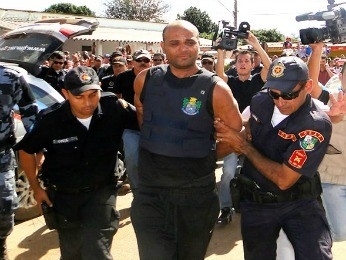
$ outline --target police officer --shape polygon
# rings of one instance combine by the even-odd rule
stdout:
[[[276,259],[276,243],[281,227],[294,247],[296,259],[332,259],[331,249],[332,245],[331,235],[323,208],[318,199],[322,190],[319,175],[317,170],[327,149],[331,135],[331,123],[327,114],[320,109],[311,98],[312,81],[309,77],[307,65],[300,59],[296,57],[283,57],[274,61],[271,65],[265,86],[266,90],[262,91],[253,98],[250,106],[251,114],[247,139],[241,134],[229,129],[221,121],[215,120],[218,141],[228,143],[236,152],[243,153],[246,157],[243,168],[244,173],[238,181],[244,198],[241,204],[241,229],[243,240],[245,260],[260,259]]]
[[[69,71],[66,76],[63,93],[67,101],[50,111],[45,111],[36,122],[32,131],[23,138],[16,148],[20,149],[20,159],[28,178],[38,203],[45,202],[54,209],[62,259],[112,259],[110,252],[113,237],[118,228],[119,214],[116,210],[116,180],[114,174],[117,152],[120,145],[123,130],[136,123],[136,114],[128,102],[117,100],[116,96],[109,93],[106,97],[101,97],[99,81],[97,74],[92,68],[81,66]],[[42,166],[42,177],[46,190],[42,189],[36,177],[37,167],[34,154],[44,150],[45,161]]]
[[[15,187],[15,173],[16,161],[12,147],[15,143],[13,109],[15,105],[18,105],[22,121],[26,130],[29,131],[35,119],[38,109],[33,95],[28,84],[20,73],[14,70],[0,65],[0,96],[1,100],[0,113],[0,189],[0,259],[7,259],[6,243],[6,239],[13,229],[14,223],[14,210],[17,206]]]
[[[111,66],[113,70],[113,73],[114,74],[103,77],[101,81],[101,87],[103,91],[106,91],[115,93],[115,87],[116,77],[121,73],[127,70],[127,63],[126,58],[121,56],[118,56],[116,57],[111,58]]]
[[[61,94],[62,94],[61,90],[63,87],[64,82],[64,78],[66,74],[66,72],[64,68],[66,59],[65,57],[66,57],[64,53],[60,51],[54,51],[49,60],[50,66],[46,67],[42,65],[40,73],[36,76],[43,79],[48,83]]]
[[[196,62],[199,50],[198,31],[196,27],[187,21],[177,20],[167,25],[163,32],[163,40],[161,46],[167,57],[170,65],[161,65],[144,70],[138,74],[134,82],[135,98],[139,124],[141,129],[139,148],[138,188],[131,207],[131,217],[137,239],[141,259],[203,259],[205,255],[219,210],[218,199],[215,189],[215,175],[216,157],[220,146],[215,147],[215,141],[213,137],[213,126],[214,116],[223,118],[229,126],[237,131],[241,129],[241,119],[239,110],[231,92],[226,83],[214,74],[204,69],[199,68]]]

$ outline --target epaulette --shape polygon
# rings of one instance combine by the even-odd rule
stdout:
[[[37,114],[36,119],[37,120],[39,120],[46,116],[48,114],[60,108],[64,102],[60,103],[58,102],[54,104],[47,108],[43,109]]]
[[[129,105],[129,103],[123,99],[119,98],[118,100],[124,109],[126,109]]]

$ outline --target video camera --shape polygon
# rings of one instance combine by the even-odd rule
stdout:
[[[219,22],[219,27],[216,29],[213,37],[212,46],[211,48],[215,50],[220,49],[228,50],[232,50],[237,49],[238,38],[239,39],[244,39],[248,38],[249,33],[247,32],[250,30],[250,26],[248,22],[244,22],[240,23],[238,31],[234,29],[236,28],[235,27],[229,26],[229,22],[223,20]]]
[[[318,12],[314,13],[310,12],[296,16],[296,22],[312,20],[321,21],[326,21],[326,26],[321,28],[308,28],[300,30],[300,37],[302,44],[306,45],[307,44],[321,42],[327,40],[331,41],[333,43],[342,43],[346,42],[346,10],[338,6],[344,3],[334,4],[335,0],[328,0],[329,5],[327,7],[327,11]]]

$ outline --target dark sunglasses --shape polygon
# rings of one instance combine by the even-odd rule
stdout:
[[[139,63],[144,62],[144,63],[148,63],[151,61],[148,59],[136,59],[135,61]]]
[[[214,63],[211,61],[202,61],[203,66],[204,65],[209,64],[210,65]]]
[[[153,59],[153,61],[162,61],[162,59]]]
[[[63,65],[64,63],[65,62],[54,61],[54,64],[58,64]]]
[[[280,98],[280,97],[284,100],[292,100],[298,97],[301,91],[305,86],[304,84],[299,90],[287,93],[283,93],[279,94],[278,93],[273,91],[269,89],[268,88],[268,93],[271,98],[276,100]]]

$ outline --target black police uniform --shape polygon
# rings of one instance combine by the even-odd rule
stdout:
[[[113,75],[109,75],[102,78],[101,81],[101,86],[102,90],[106,92],[110,92],[115,93],[115,89],[114,91],[116,77],[113,73]]]
[[[161,65],[150,69],[147,80],[142,91],[143,113],[143,122],[141,130],[139,157],[139,187],[132,204],[131,217],[136,234],[141,259],[203,259],[219,212],[218,199],[215,189],[215,168],[216,164],[215,145],[212,135],[213,130],[212,101],[213,88],[219,78],[213,77],[212,73],[203,69],[191,77],[183,78],[178,78],[173,75],[167,65]]]
[[[264,84],[264,83],[261,77],[260,73],[253,75],[251,75],[249,79],[244,81],[239,80],[239,79],[238,75],[237,77],[229,76],[228,79],[227,83],[230,87],[232,91],[234,97],[237,101],[239,106],[239,110],[242,111],[248,106],[252,98],[257,92],[261,90]]]
[[[123,99],[124,99],[131,104],[134,104],[134,92],[133,83],[136,77],[136,74],[134,73],[134,69],[132,69],[120,73],[117,77],[115,81],[115,84],[114,93],[119,94],[121,94]]]
[[[45,66],[41,67],[41,72],[36,76],[43,79],[48,83],[56,90],[62,95],[62,93],[61,89],[63,88],[64,84],[64,79],[67,72],[68,71],[62,70],[58,71],[58,72],[53,69],[54,68],[48,67],[43,67]]]
[[[274,107],[274,102],[265,90],[255,95],[251,102],[251,112],[250,123],[253,146],[263,155],[276,162],[283,163],[302,175],[295,185],[284,191],[280,190],[277,186],[266,178],[246,159],[243,168],[244,175],[249,178],[243,188],[244,200],[241,204],[242,220],[241,222],[245,259],[276,259],[276,243],[281,227],[287,235],[294,248],[296,259],[331,259],[331,237],[323,208],[317,199],[321,192],[321,186],[317,169],[326,151],[329,143],[331,132],[331,124],[327,115],[316,106],[309,95],[307,97],[305,103],[295,112],[290,115],[273,128],[271,120]]]
[[[57,228],[61,250],[66,255],[62,255],[62,259],[112,259],[108,253],[112,243],[113,236],[118,229],[119,214],[116,210],[116,179],[114,174],[117,152],[120,146],[122,133],[125,128],[132,128],[136,123],[136,117],[134,109],[125,102],[117,101],[116,95],[101,98],[98,106],[93,115],[88,129],[78,121],[72,113],[68,100],[52,111],[45,111],[37,121],[32,130],[16,145],[16,149],[21,149],[31,154],[44,150],[45,160],[42,166],[42,178],[54,207],[57,218]],[[108,250],[94,246],[81,248],[81,245],[96,245],[109,244]]]

